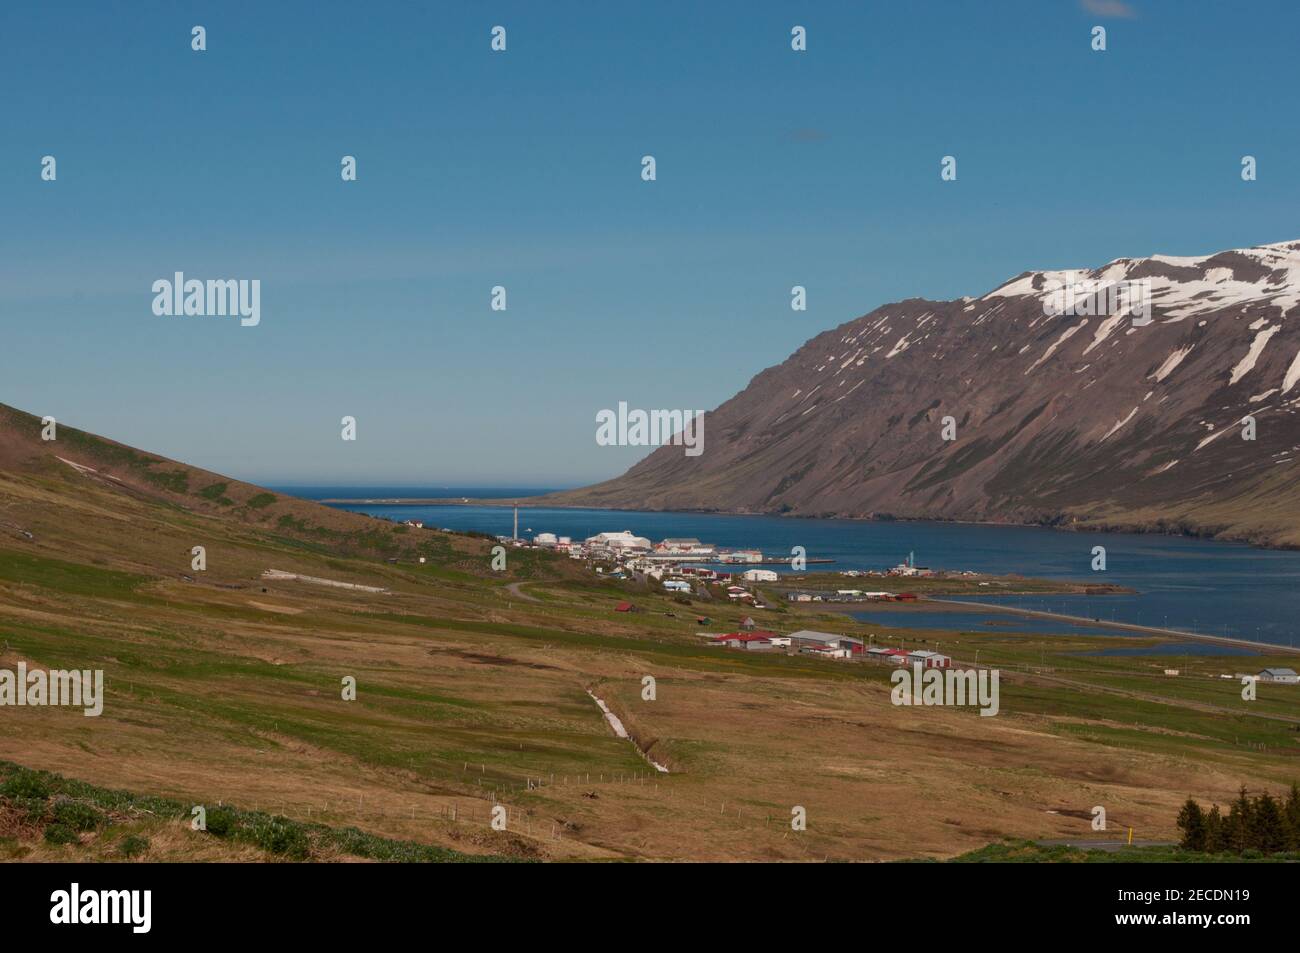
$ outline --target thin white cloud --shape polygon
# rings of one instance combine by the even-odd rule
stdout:
[[[1080,0],[1080,6],[1087,12],[1101,17],[1124,18],[1135,18],[1137,14],[1135,9],[1121,0]]]

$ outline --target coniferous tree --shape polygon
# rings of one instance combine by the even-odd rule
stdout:
[[[1204,851],[1206,847],[1206,832],[1205,816],[1199,804],[1193,799],[1189,797],[1180,812],[1177,819],[1177,825],[1182,833],[1181,844],[1182,849],[1190,851]]]
[[[1215,803],[1204,818],[1205,836],[1205,851],[1209,853],[1223,853],[1227,848],[1225,826],[1219,806]]]
[[[1251,833],[1250,838],[1251,846],[1266,854],[1284,851],[1287,846],[1287,834],[1284,824],[1284,816],[1276,800],[1266,792],[1257,797],[1252,804],[1250,820]]]
[[[1239,855],[1252,847],[1251,836],[1252,831],[1250,822],[1251,810],[1251,802],[1244,784],[1240,789],[1238,797],[1233,802],[1224,825],[1226,849]]]
[[[1211,853],[1236,853],[1257,852],[1267,855],[1293,851],[1300,852],[1300,783],[1293,783],[1284,800],[1265,792],[1252,798],[1243,784],[1225,816],[1216,803],[1206,812],[1191,796],[1186,800],[1179,812],[1176,823],[1181,833],[1180,845],[1183,850]]]
[[[1286,825],[1287,849],[1293,851],[1300,851],[1300,784],[1293,782],[1283,808],[1284,818]]]

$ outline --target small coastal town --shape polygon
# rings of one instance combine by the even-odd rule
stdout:
[[[571,559],[588,561],[594,572],[616,580],[657,581],[666,593],[713,599],[715,590],[731,603],[758,610],[770,608],[752,584],[780,582],[781,574],[762,565],[791,565],[792,557],[770,558],[757,549],[722,547],[693,538],[666,538],[656,543],[629,530],[599,533],[581,540],[548,532],[538,532],[529,539],[519,536],[517,507],[513,534],[497,536],[498,541],[516,548],[547,550],[567,554]],[[711,646],[749,652],[780,652],[846,660],[863,660],[937,668],[950,667],[952,659],[935,651],[880,647],[859,638],[807,629],[784,635],[759,627],[750,616],[742,616],[737,632],[719,634],[699,633]],[[783,594],[790,603],[837,602],[916,602],[917,594],[845,588],[833,590],[798,590]],[[979,576],[974,572],[948,573],[917,566],[913,553],[897,565],[883,571],[845,570],[838,574],[848,578],[877,577],[911,577],[934,578]],[[615,612],[632,613],[640,611],[634,603],[622,600],[615,607]],[[699,615],[697,625],[708,626],[712,619]],[[405,525],[423,529],[422,521],[408,520]],[[713,566],[733,566],[737,569],[718,569]]]
[[[546,550],[588,562],[593,572],[610,579],[657,583],[664,593],[676,595],[686,605],[693,597],[706,600],[725,597],[728,604],[759,611],[772,608],[755,584],[782,584],[783,574],[764,566],[783,566],[795,571],[794,557],[775,557],[752,548],[726,548],[691,537],[668,537],[657,542],[628,530],[601,532],[581,540],[544,531],[527,538],[519,534],[519,511],[514,509],[514,533],[495,537],[499,543],[518,549]],[[706,614],[695,617],[699,636],[711,647],[754,653],[773,653],[943,670],[954,666],[953,658],[934,649],[913,649],[875,644],[876,635],[862,638],[804,628],[785,634],[760,626],[749,614],[741,617],[737,631],[718,634],[704,630],[713,622]],[[919,593],[842,586],[833,589],[783,588],[776,590],[781,600],[792,605],[860,603],[919,603]],[[846,579],[964,580],[985,587],[984,574],[970,570],[946,570],[917,565],[914,553],[909,553],[897,565],[879,570],[841,569],[835,574]],[[1294,669],[1273,667],[1256,672],[1218,676],[1222,678],[1250,678],[1276,684],[1300,684],[1300,675]],[[619,614],[643,611],[634,602],[623,599],[614,608]],[[1085,586],[1083,591],[1092,595],[1113,591],[1103,586]],[[403,524],[423,529],[423,521],[405,520]],[[803,565],[833,561],[805,558]],[[1175,676],[1181,672],[1170,668],[1164,675]]]
[[[782,578],[777,571],[762,566],[783,566],[794,569],[833,561],[825,558],[765,555],[761,550],[748,548],[725,548],[690,537],[666,538],[656,543],[629,530],[601,532],[581,540],[548,532],[537,532],[530,540],[518,535],[518,507],[514,508],[514,534],[497,536],[498,541],[516,548],[548,550],[590,563],[594,572],[616,579],[650,579],[661,583],[665,591],[691,593],[697,584],[776,583]],[[786,597],[792,602],[879,601],[915,600],[915,595],[845,588],[833,590],[792,592]],[[957,573],[943,572],[916,566],[914,554],[909,554],[901,563],[885,571],[845,570],[838,574],[847,578],[874,577],[971,578],[980,574],[968,571]],[[739,585],[729,585],[728,597],[735,601],[756,603],[756,596]],[[422,521],[406,520],[405,525],[423,529]],[[754,568],[723,570],[712,566],[749,567]]]

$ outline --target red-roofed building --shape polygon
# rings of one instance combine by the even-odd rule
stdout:
[[[773,632],[762,630],[756,630],[751,632],[741,632],[729,633],[713,637],[711,641],[715,644],[733,648],[748,650],[757,650],[790,646],[790,637],[783,637]]]
[[[633,611],[634,607],[632,603],[624,601],[617,604],[615,608],[615,612],[629,612]]]
[[[904,665],[908,663],[910,653],[906,650],[898,648],[891,648],[871,647],[867,653],[870,657],[900,665]]]

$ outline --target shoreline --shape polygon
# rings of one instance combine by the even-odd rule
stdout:
[[[930,598],[925,601],[989,612],[1000,612],[1067,622],[1103,629],[1120,629],[1145,634],[1251,649],[1262,655],[1275,654],[1300,654],[1300,647],[1289,646],[1224,636],[1214,636],[1134,623],[1112,622],[1102,622],[1089,618],[1045,611],[943,598]],[[908,610],[899,610],[901,616]]]
[[[741,517],[761,517],[875,523],[926,523],[971,526],[1041,529],[1067,532],[1181,538],[1241,546],[1268,551],[1289,552],[1300,551],[1300,544],[1271,542],[1268,537],[1222,535],[1208,531],[1169,531],[1156,524],[1122,524],[1065,522],[1065,513],[1057,519],[1022,522],[1007,520],[974,520],[934,517],[811,515],[776,512],[753,512],[718,509],[681,509],[641,508],[551,501],[544,496],[511,498],[325,498],[308,501],[331,506],[385,505],[390,506],[445,506],[524,507],[569,510],[595,510],[608,512]]]
[[[744,513],[713,510],[639,510],[549,502],[540,497],[482,499],[410,498],[325,499],[312,501],[326,505],[463,506],[490,506],[504,508],[527,505],[538,508],[656,514],[704,515],[740,517],[775,516],[796,519],[823,519],[847,522],[924,522],[939,524],[1016,528],[1177,537],[1264,550],[1287,551],[1294,547],[1270,546],[1254,542],[1188,533],[1149,532],[1132,529],[1063,526],[1049,523],[1023,523],[945,519],[881,519],[870,517],[818,517],[771,513]],[[1300,655],[1300,647],[1255,641],[1236,637],[1207,635],[1162,627],[1117,621],[1101,622],[1087,617],[1000,605],[929,596],[924,601],[939,607],[948,606],[1046,619],[1106,630],[1116,630],[1246,649],[1261,655],[1273,654]],[[846,607],[827,603],[832,611],[854,611]]]

